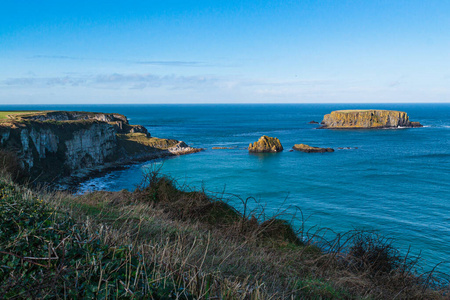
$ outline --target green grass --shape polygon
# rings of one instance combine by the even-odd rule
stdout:
[[[9,119],[9,115],[27,114],[31,114],[39,112],[37,111],[0,111],[0,120],[2,120]]]
[[[392,112],[399,112],[397,111],[389,110],[373,109],[352,109],[348,110],[337,110],[336,112],[344,113],[348,113],[365,112],[375,111]]]
[[[129,154],[147,153],[160,152],[160,150],[166,150],[171,147],[175,146],[178,142],[177,140],[165,139],[158,138],[154,137],[148,137],[143,133],[131,133],[127,134],[117,134],[119,145],[123,147],[127,152]]]

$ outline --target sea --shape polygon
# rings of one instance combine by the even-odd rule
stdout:
[[[421,257],[419,266],[429,271],[436,266],[441,272],[448,272],[450,265],[450,104],[230,104],[192,105],[40,105],[0,106],[1,110],[50,110],[77,110],[126,114],[131,124],[145,125],[152,136],[182,140],[191,146],[205,148],[203,152],[137,164],[87,180],[79,186],[78,193],[100,190],[118,191],[124,189],[132,191],[143,182],[143,174],[157,169],[175,180],[181,188],[189,190],[204,190],[212,196],[222,198],[241,211],[252,212],[266,218],[277,216],[285,218],[304,233],[322,235],[328,238],[354,230],[368,230],[389,238],[402,253]],[[309,124],[310,120],[320,122],[325,114],[342,109],[384,109],[406,111],[411,120],[422,123],[424,128],[409,128],[366,130],[331,130],[317,129],[318,124]],[[263,135],[279,138],[285,150],[281,153],[261,154],[250,154],[246,149],[250,143],[257,141]],[[300,143],[321,147],[333,147],[334,153],[304,153],[290,150],[294,144]],[[232,149],[213,150],[212,147],[227,147]]]

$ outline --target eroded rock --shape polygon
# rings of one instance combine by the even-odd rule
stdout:
[[[279,139],[278,138],[270,137],[263,135],[258,141],[254,143],[250,143],[248,148],[249,152],[255,153],[274,152],[279,152],[283,151],[283,148]]]
[[[387,110],[340,110],[338,111],[334,111],[329,114],[325,115],[320,128],[329,129],[362,129],[385,128],[417,127],[423,127],[419,122],[411,122],[406,112]]]

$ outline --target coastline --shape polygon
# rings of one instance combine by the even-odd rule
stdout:
[[[58,190],[62,190],[75,191],[79,184],[91,179],[101,177],[111,172],[130,168],[133,165],[159,159],[197,153],[205,150],[202,148],[187,147],[190,149],[174,151],[172,152],[169,150],[161,150],[157,153],[150,153],[137,155],[133,157],[118,160],[90,168],[79,169],[70,175],[57,180],[52,184],[49,185]]]

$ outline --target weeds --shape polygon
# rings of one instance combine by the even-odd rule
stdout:
[[[190,294],[174,281],[172,277],[166,277],[152,261],[147,261],[129,245],[119,245],[112,247],[103,242],[104,234],[93,231],[93,227],[89,223],[83,224],[77,223],[65,213],[55,210],[40,199],[27,194],[25,198],[23,192],[12,185],[1,182],[0,215],[1,224],[0,237],[0,289],[3,293],[0,297],[9,299],[62,297],[77,298],[113,298],[134,297],[169,298],[173,295],[180,299],[191,299]]]
[[[0,289],[5,290],[3,297],[30,298],[56,297],[186,299],[408,299],[440,299],[448,296],[448,285],[438,285],[435,273],[417,274],[414,267],[418,260],[400,256],[390,241],[371,232],[352,231],[326,242],[322,238],[322,249],[314,245],[324,233],[319,230],[314,232],[295,231],[288,222],[275,216],[267,217],[262,209],[249,211],[247,199],[243,201],[244,213],[240,213],[220,198],[212,197],[204,192],[179,188],[174,180],[161,175],[156,170],[146,175],[144,183],[133,192],[96,192],[77,197],[61,193],[34,193],[3,181],[0,214]]]

